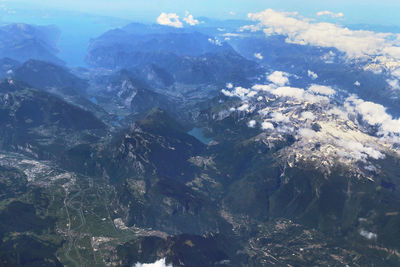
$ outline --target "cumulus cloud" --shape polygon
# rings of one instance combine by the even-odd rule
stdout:
[[[253,128],[255,127],[257,123],[256,122],[255,120],[250,120],[248,123],[248,127]]]
[[[362,84],[358,81],[357,81],[353,84],[358,87]]]
[[[182,28],[183,26],[182,22],[180,21],[179,16],[175,13],[164,13],[163,11],[157,19],[157,23],[161,25],[169,26],[178,28]]]
[[[266,121],[264,123],[263,121],[261,125],[262,129],[267,130],[272,130],[274,129],[274,125],[270,122]]]
[[[323,95],[330,96],[334,95],[336,92],[334,89],[329,86],[326,86],[314,84],[308,88],[308,91],[314,93]]]
[[[324,10],[326,11],[321,11],[317,12],[317,16],[328,16],[334,18],[340,18],[344,17],[344,14],[341,12],[335,13],[330,11]]]
[[[335,62],[336,55],[337,54],[332,51],[327,52],[329,53],[324,54],[321,58],[326,64],[331,64]]]
[[[212,39],[213,38],[209,38],[208,41],[213,44],[218,46],[222,46],[222,45],[221,41],[216,38]]]
[[[338,140],[337,143],[339,145],[346,148],[351,151],[352,155],[351,156],[356,159],[361,161],[365,161],[368,157],[375,159],[382,159],[386,156],[379,151],[374,148],[367,146],[366,146],[359,142],[351,140]]]
[[[300,136],[304,139],[313,139],[317,138],[317,133],[311,129],[307,128],[303,128],[299,129],[299,132],[298,132]]]
[[[352,30],[335,24],[324,22],[312,22],[308,19],[299,17],[297,13],[280,12],[270,9],[257,13],[251,13],[247,16],[252,20],[259,23],[256,25],[250,25],[242,28],[242,30],[253,30],[251,31],[263,30],[266,35],[283,35],[287,37],[285,42],[302,45],[310,45],[329,48],[334,47],[347,55],[351,59],[367,59],[378,56],[385,56],[391,58],[400,59],[400,47],[397,46],[398,42],[397,37],[389,33],[376,33],[371,31],[359,30]]]
[[[192,16],[194,15],[190,14],[187,10],[185,13],[185,17],[183,19],[185,22],[191,26],[195,26],[195,25],[199,24],[199,21]]]
[[[256,84],[250,88],[234,87],[222,90],[225,95],[238,97],[242,100],[239,105],[235,104],[236,108],[229,108],[230,112],[242,111],[241,115],[248,118],[247,123],[248,127],[259,127],[268,132],[265,137],[268,142],[263,143],[273,146],[275,141],[284,140],[285,135],[289,134],[295,137],[295,142],[284,150],[288,157],[293,156],[296,163],[306,159],[312,162],[318,162],[318,166],[329,173],[329,168],[337,164],[344,164],[350,167],[351,172],[356,175],[360,174],[369,179],[374,179],[371,175],[371,170],[380,171],[375,160],[384,159],[387,153],[400,153],[395,144],[400,143],[400,119],[393,118],[387,111],[385,107],[379,104],[363,100],[354,95],[344,98],[332,98],[337,93],[331,86],[312,84],[307,88],[299,88],[285,85],[290,81],[284,79],[295,75],[281,72],[273,72],[268,79],[272,83],[264,84]]]
[[[271,121],[278,123],[290,123],[290,121],[289,117],[285,116],[283,113],[279,112],[273,112],[269,115],[271,116]]]
[[[240,37],[244,35],[237,33],[225,33],[221,35],[224,37],[229,37],[227,38],[234,37]]]
[[[315,116],[312,112],[308,111],[303,112],[301,113],[301,117],[307,120],[311,120],[311,121],[315,120],[316,117]]]
[[[386,112],[386,108],[384,106],[369,101],[365,101],[353,95],[346,99],[345,106],[348,111],[357,113],[361,116],[364,121],[373,126],[378,126],[380,130],[379,134],[386,136],[396,135],[400,135],[400,119],[394,119],[391,115]]]
[[[135,267],[173,267],[172,265],[168,265],[166,264],[166,260],[164,259],[159,259],[161,260],[154,262],[156,263],[137,263],[136,262]]]
[[[284,87],[279,87],[272,91],[270,92],[273,94],[280,97],[289,97],[297,99],[303,99],[304,93],[305,93],[304,89],[293,87],[286,86]]]
[[[301,88],[286,86],[279,86],[279,87],[274,84],[264,85],[257,84],[252,87],[253,90],[258,91],[263,91],[268,92],[273,95],[277,97],[287,98],[291,98],[298,101],[312,103],[325,102],[330,101],[328,97],[324,95],[316,95],[310,91],[310,92],[307,91]],[[282,79],[278,79],[274,82],[276,82]]]
[[[238,111],[249,111],[249,106],[250,108],[249,104],[246,103],[237,108]]]
[[[394,90],[400,90],[399,80],[397,79],[388,79],[387,82],[391,89]]]
[[[309,77],[313,80],[317,79],[318,77],[318,75],[314,72],[310,70],[308,70],[307,75],[308,73],[308,77]]]
[[[360,230],[360,235],[367,239],[372,240],[376,240],[377,238],[377,234],[367,231],[363,229]]]
[[[255,52],[254,57],[260,60],[264,59],[263,58],[262,54],[260,53],[256,53]]]
[[[254,97],[257,93],[256,91],[253,91],[249,89],[241,87],[235,87],[234,89],[230,91],[225,89],[222,89],[221,92],[225,95],[231,97],[238,97],[242,99],[243,100]],[[233,86],[233,84],[231,88],[230,84],[228,84],[227,87],[228,89],[232,89]]]
[[[280,87],[271,92],[275,95],[281,97],[287,97],[295,99],[299,101],[312,103],[329,102],[329,99],[325,96],[311,94],[304,90],[304,89],[292,87]]]
[[[280,71],[275,71],[266,77],[268,78],[267,79],[273,83],[277,85],[282,86],[289,84],[289,78],[288,80],[289,75],[288,73]]]

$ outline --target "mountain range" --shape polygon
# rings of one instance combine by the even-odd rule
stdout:
[[[135,23],[108,31],[90,42],[86,59],[89,66],[71,68],[58,59],[56,41],[60,33],[53,27],[13,24],[0,27],[0,200],[0,266],[139,266],[152,263],[167,266],[394,266],[400,265],[400,164],[399,91],[394,89],[391,73],[372,71],[360,62],[347,60],[344,53],[336,49],[289,43],[284,36],[242,31],[243,21],[215,21],[202,18],[204,25],[180,28]]]

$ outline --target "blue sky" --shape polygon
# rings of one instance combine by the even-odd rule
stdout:
[[[44,13],[56,9],[82,12],[115,17],[125,18],[130,20],[149,21],[147,22],[155,21],[156,17],[162,12],[175,12],[182,15],[187,10],[191,12],[194,16],[203,16],[226,19],[233,18],[246,18],[247,13],[260,11],[267,8],[271,8],[283,11],[297,11],[304,16],[311,17],[317,12],[323,10],[327,10],[335,12],[342,12],[345,14],[344,23],[366,23],[390,25],[400,25],[398,18],[400,7],[400,1],[386,0],[377,1],[375,0],[358,0],[354,1],[348,0],[338,0],[334,1],[320,0],[247,0],[132,0],[39,0],[0,0],[0,5],[16,9],[23,8],[25,11],[30,10],[39,10]],[[236,15],[230,15],[232,11]]]

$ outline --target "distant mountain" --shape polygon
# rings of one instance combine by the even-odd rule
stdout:
[[[245,86],[249,85],[251,80],[256,79],[266,71],[255,62],[245,58],[239,54],[228,44],[219,38],[196,31],[202,27],[178,29],[157,25],[131,24],[123,28],[112,30],[93,40],[90,44],[87,59],[91,65],[114,70],[127,69],[144,81],[155,91],[161,94],[189,100],[207,99],[216,95],[222,86],[228,83],[232,83]]]
[[[13,76],[16,80],[24,82],[36,88],[56,93],[67,95],[83,94],[88,86],[88,83],[84,80],[77,77],[65,68],[48,62],[37,60],[29,60],[13,70]]]
[[[143,65],[144,61],[155,60],[174,55],[177,56],[200,56],[206,53],[214,53],[220,51],[232,51],[231,47],[225,43],[215,44],[212,37],[196,32],[184,33],[177,33],[166,30],[161,33],[153,34],[132,34],[122,29],[118,29],[110,31],[91,41],[89,47],[87,60],[89,64],[97,66],[112,68],[120,68],[133,67],[139,65]]]
[[[11,24],[0,27],[0,58],[7,57],[23,62],[31,59],[35,59],[47,61],[62,65],[65,63],[55,56],[57,52],[56,44],[59,34],[58,30],[54,27],[50,26],[36,26],[20,23],[18,24]]]
[[[153,108],[161,108],[175,114],[178,110],[177,102],[178,100],[170,96],[164,95],[154,91],[141,76],[130,71],[123,70],[107,75],[101,75],[97,76],[91,80],[90,89],[87,96],[93,105],[100,107],[116,117],[111,121],[107,120],[112,125],[118,127],[129,127],[130,124],[138,119],[143,118],[144,115]]]
[[[274,70],[278,70],[297,75],[297,79],[292,79],[291,86],[304,87],[310,82],[309,71],[313,71],[317,75],[314,79],[314,82],[338,87],[350,93],[354,93],[366,100],[379,103],[389,108],[394,115],[399,116],[400,98],[399,90],[394,90],[387,82],[391,79],[389,74],[385,72],[375,72],[367,69],[356,62],[349,61],[344,54],[334,48],[326,48],[286,43],[284,36],[275,35],[266,37],[263,32],[249,35],[244,34],[238,37],[232,37],[228,42],[238,53],[247,59],[253,59],[269,71]],[[259,54],[261,58],[256,59],[255,54]]]
[[[167,97],[154,92],[150,90],[149,86],[143,81],[139,78],[135,77],[135,75],[128,71],[123,70],[111,76],[107,85],[105,89],[102,93],[115,99],[121,105],[126,107],[130,109],[132,113],[141,113],[146,112],[153,108],[157,107],[159,108],[173,110],[172,102]]]
[[[12,76],[14,71],[20,64],[18,61],[8,58],[3,58],[1,59],[0,60],[0,79],[2,79],[6,77],[10,77]]]
[[[147,263],[182,266],[400,266],[400,122],[399,81],[388,72],[373,72],[374,62],[360,64],[334,49],[288,43],[285,37],[237,30],[245,21],[221,21],[199,18],[200,25],[180,28],[134,23],[105,33],[91,42],[87,59],[93,67],[72,69],[41,59],[17,60],[11,57],[0,59],[0,132],[0,266],[135,266]],[[21,53],[25,53],[24,40],[29,45],[34,41],[55,54],[56,33],[40,27],[15,25],[6,27],[9,44],[21,42]]]
[[[105,125],[92,114],[82,109],[72,105],[57,97],[48,93],[27,87],[11,79],[0,82],[0,131],[1,137],[0,148],[4,150],[26,153],[37,158],[51,158],[55,155],[61,154],[65,148],[76,146],[75,142],[80,143],[79,139],[84,136],[96,138],[97,134],[105,130]]]

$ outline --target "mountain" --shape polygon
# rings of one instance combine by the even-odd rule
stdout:
[[[110,100],[114,103],[114,107],[119,107],[119,109],[126,109],[133,115],[143,115],[154,107],[157,107],[168,110],[173,111],[175,107],[172,103],[172,100],[165,96],[155,92],[146,84],[146,82],[132,72],[126,70],[122,70],[107,76],[102,76],[98,77],[95,86],[97,88],[90,93],[96,98],[101,106],[104,100],[104,105],[111,106],[109,104]]]
[[[0,78],[3,79],[7,77],[11,77],[15,68],[16,68],[21,64],[17,61],[9,58],[3,58],[1,59],[0,60]]]
[[[94,66],[115,69],[139,69],[144,71],[143,76],[151,82],[159,76],[165,86],[171,86],[172,82],[186,84],[224,84],[230,81],[244,83],[250,78],[255,77],[263,72],[258,68],[256,63],[245,59],[234,51],[226,42],[222,42],[212,36],[208,36],[198,32],[184,32],[168,30],[164,27],[150,27],[150,33],[144,34],[141,26],[131,25],[128,30],[122,29],[112,30],[93,40],[90,45],[87,59],[90,64]],[[151,33],[153,28],[157,28],[157,33]]]
[[[209,133],[217,143],[212,150],[215,167],[222,173],[224,188],[222,203],[228,218],[238,218],[237,225],[261,224],[283,218],[307,228],[316,229],[320,235],[335,236],[335,242],[342,242],[340,253],[351,254],[351,250],[365,256],[368,251],[377,257],[372,260],[380,263],[378,251],[382,248],[398,250],[398,245],[394,240],[398,238],[398,231],[391,227],[397,224],[397,206],[400,199],[397,175],[399,166],[396,133],[391,138],[385,139],[384,134],[374,127],[382,127],[367,120],[366,115],[358,106],[379,105],[362,100],[350,93],[343,91],[336,91],[332,87],[317,85],[310,79],[308,85],[301,88],[287,85],[297,78],[290,75],[285,76],[280,72],[274,72],[269,82],[248,88],[240,88],[224,89],[222,94],[201,116],[207,123]],[[274,240],[267,240],[259,249],[272,249]],[[353,263],[361,264],[371,259],[361,258]],[[271,230],[259,230],[260,238]],[[275,78],[281,75],[290,79],[283,81]],[[300,264],[301,260],[298,258],[292,261]],[[387,256],[392,260],[398,261],[396,257]]]
[[[52,26],[35,26],[27,24],[20,24],[10,24],[0,27],[0,58],[8,57],[21,62],[24,62],[30,59],[42,60],[52,62],[56,64],[62,65],[65,63],[56,57],[57,50],[56,44],[59,34],[58,30]]]
[[[153,61],[158,57],[165,57],[169,55],[184,56],[199,56],[206,53],[211,53],[221,51],[232,51],[229,45],[223,43],[217,44],[210,41],[211,37],[197,32],[185,33],[172,33],[167,30],[157,34],[132,34],[122,29],[112,30],[93,40],[89,45],[87,62],[93,65],[112,68],[120,67],[124,68],[139,65],[145,60],[154,57]]]
[[[265,37],[263,33],[257,33],[253,35],[247,35],[242,33],[237,37],[231,37],[228,43],[241,55],[247,59],[255,60],[266,68],[271,72],[275,69],[297,75],[298,79],[292,79],[292,85],[299,87],[307,86],[309,82],[311,73],[315,75],[314,81],[325,85],[334,86],[355,94],[366,100],[379,103],[389,108],[396,116],[400,115],[398,108],[400,105],[398,92],[387,82],[391,80],[390,73],[386,72],[373,71],[372,67],[375,63],[371,62],[367,67],[357,63],[349,61],[343,53],[334,48],[326,48],[311,46],[307,46],[287,43],[284,36],[277,35]],[[255,54],[259,54],[262,58],[256,58]]]
[[[98,133],[105,130],[105,125],[91,113],[72,105],[57,97],[42,91],[32,89],[13,80],[5,80],[0,83],[1,106],[0,110],[1,118],[0,128],[2,137],[1,150],[18,151],[29,154],[36,158],[45,158],[52,157],[63,151],[66,147],[70,147],[82,142],[77,136],[83,136],[97,138]]]
[[[65,68],[48,62],[37,60],[28,60],[13,71],[13,78],[17,80],[28,84],[36,88],[56,93],[67,95],[72,95],[83,94],[88,86],[86,81],[77,77]]]
[[[41,59],[17,60],[9,58],[0,59],[0,73],[5,79],[0,82],[0,248],[0,266],[141,266],[146,264],[170,266],[400,266],[400,118],[400,108],[396,80],[389,70],[373,71],[374,63],[350,60],[336,49],[289,43],[285,36],[234,30],[246,24],[242,21],[221,21],[199,18],[199,25],[180,28],[134,23],[105,33],[91,42],[87,58],[92,67],[69,68]],[[49,51],[53,51],[56,34],[20,25],[21,31],[36,36]],[[15,40],[26,38],[17,34]]]

